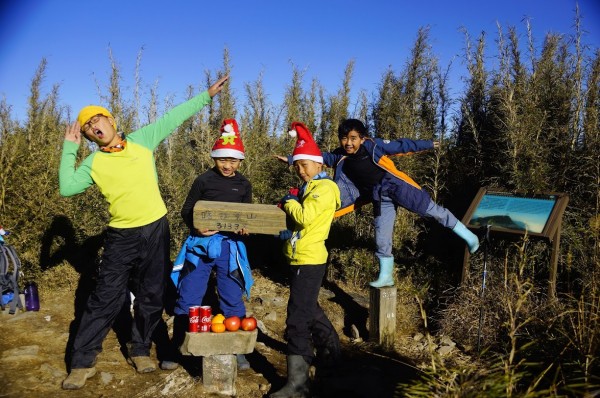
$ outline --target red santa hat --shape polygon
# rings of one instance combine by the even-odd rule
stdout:
[[[291,125],[291,129],[288,135],[298,138],[292,156],[293,161],[304,159],[312,160],[319,163],[323,163],[323,158],[321,152],[316,143],[313,139],[311,133],[305,125],[299,122],[293,122]]]
[[[225,119],[220,127],[221,135],[216,141],[212,149],[211,154],[211,158],[226,158],[245,159],[244,148],[239,132],[239,128],[235,119]]]

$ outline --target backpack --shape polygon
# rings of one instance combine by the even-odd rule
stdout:
[[[0,291],[1,289],[0,304],[1,310],[4,311],[6,305],[10,305],[9,314],[14,314],[18,308],[21,309],[23,308],[19,295],[18,279],[20,275],[21,262],[13,246],[8,245],[0,241]]]

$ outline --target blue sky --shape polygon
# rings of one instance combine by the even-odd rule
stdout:
[[[462,88],[459,76],[464,76],[463,55],[465,42],[460,28],[464,27],[475,40],[483,30],[487,35],[489,57],[496,56],[497,22],[505,29],[514,25],[525,41],[524,17],[529,17],[538,49],[547,33],[574,34],[575,0],[548,0],[456,1],[440,0],[418,1],[392,0],[308,0],[293,2],[279,0],[211,2],[201,1],[106,0],[102,2],[63,0],[4,0],[0,6],[0,93],[13,108],[13,118],[25,119],[31,79],[42,58],[48,61],[43,93],[48,93],[54,84],[60,84],[60,103],[77,112],[83,105],[99,102],[95,81],[107,84],[110,70],[108,48],[122,69],[124,93],[131,93],[137,56],[142,47],[141,73],[142,89],[146,91],[157,82],[160,100],[173,95],[175,104],[183,101],[187,86],[204,87],[204,70],[216,71],[221,66],[224,47],[229,49],[232,67],[232,88],[242,103],[244,83],[253,83],[262,72],[266,93],[274,104],[279,105],[292,74],[293,66],[305,71],[306,87],[316,77],[331,95],[339,89],[347,62],[355,60],[353,95],[363,89],[370,93],[375,91],[383,73],[388,69],[401,70],[408,58],[419,28],[430,26],[430,44],[444,66],[453,59],[451,90],[456,95]],[[600,49],[600,0],[578,0],[585,35],[584,44]]]

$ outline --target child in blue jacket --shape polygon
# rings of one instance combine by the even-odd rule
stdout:
[[[449,228],[465,241],[471,254],[479,248],[479,239],[447,209],[437,204],[431,199],[430,195],[406,174],[396,169],[388,155],[404,155],[435,148],[440,144],[429,140],[420,140],[400,139],[392,141],[369,137],[365,125],[358,119],[347,119],[338,127],[338,136],[341,147],[330,153],[323,153],[324,164],[335,169],[334,179],[340,188],[342,199],[342,208],[352,206],[359,197],[361,201],[373,201],[376,252],[380,265],[379,279],[369,284],[374,287],[394,286],[393,274],[392,237],[397,207],[400,206],[421,216],[433,218],[442,225]]]
[[[379,278],[369,284],[374,287],[394,286],[393,271],[394,259],[392,253],[392,239],[397,207],[400,206],[421,216],[433,218],[441,224],[449,228],[466,242],[472,254],[479,248],[479,239],[469,230],[447,209],[435,203],[427,192],[406,174],[396,168],[389,156],[410,154],[435,148],[440,144],[430,140],[397,139],[392,141],[369,137],[365,125],[358,119],[347,119],[340,124],[338,131],[340,147],[330,153],[323,153],[324,165],[334,168],[334,180],[340,189],[342,205],[336,216],[340,216],[352,211],[357,202],[364,203],[373,202],[376,253],[380,266]],[[288,159],[279,157],[281,161]]]
[[[181,211],[182,218],[191,231],[174,265],[174,273],[178,273],[178,298],[175,305],[174,343],[177,347],[182,343],[189,324],[189,307],[201,305],[204,297],[212,270],[216,269],[217,287],[220,306],[225,317],[237,316],[242,319],[247,315],[243,299],[244,294],[248,295],[253,282],[244,244],[239,235],[248,235],[249,231],[243,229],[235,233],[220,232],[215,230],[199,230],[194,227],[193,218],[194,206],[198,200],[245,203],[252,203],[252,187],[250,182],[237,170],[245,157],[243,144],[240,137],[238,125],[235,119],[225,119],[221,127],[221,135],[216,141],[210,154],[216,165],[196,178],[188,194]],[[248,369],[250,365],[243,354],[237,354],[238,369]]]

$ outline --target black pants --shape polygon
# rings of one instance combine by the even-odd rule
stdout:
[[[290,291],[287,309],[286,331],[288,355],[302,355],[310,363],[314,355],[314,347],[325,346],[332,333],[337,333],[330,321],[318,303],[319,292],[326,270],[326,264],[319,265],[291,266]]]
[[[129,356],[149,356],[152,334],[162,316],[165,276],[170,265],[169,254],[170,231],[166,216],[143,227],[121,229],[109,227],[107,230],[101,264],[96,288],[89,298],[74,340],[71,368],[86,368],[94,366],[97,355],[102,351],[102,343],[127,298],[128,287],[135,296],[134,307],[134,321],[132,325],[132,339],[129,350]]]

